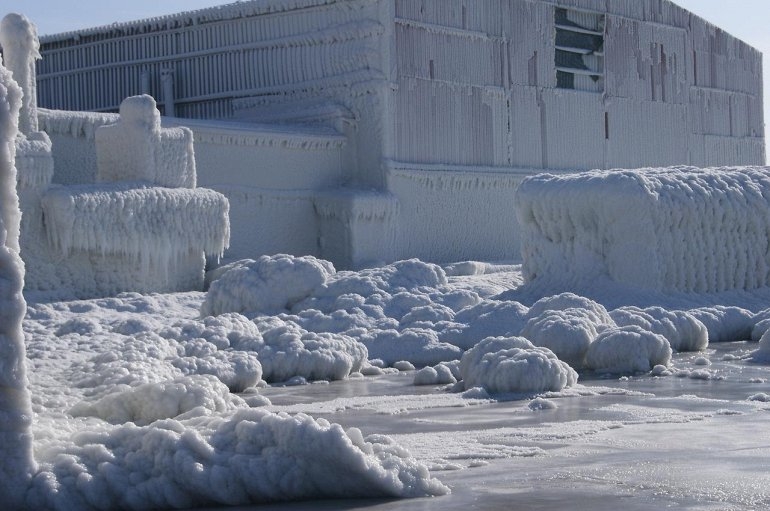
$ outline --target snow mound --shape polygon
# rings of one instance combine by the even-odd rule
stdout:
[[[607,329],[600,333],[587,351],[585,361],[588,368],[601,372],[614,373],[650,372],[656,365],[669,366],[672,354],[672,350],[666,338],[661,335],[645,330],[635,325]]]
[[[255,260],[248,259],[235,262],[221,268],[211,284],[200,313],[205,316],[212,316],[228,312],[251,313],[272,313],[288,310],[297,302],[307,297],[336,271],[331,263],[311,256],[296,257],[283,254],[272,256],[262,256]]]
[[[594,321],[596,317],[590,310],[569,308],[564,310],[546,310],[541,314],[529,320],[519,334],[526,338],[535,345],[547,348],[554,352],[558,358],[566,362],[574,368],[582,368],[584,364],[584,359],[590,345],[597,336],[604,324],[597,325]]]
[[[527,320],[540,316],[546,311],[561,311],[569,309],[575,309],[582,310],[582,314],[590,321],[598,327],[605,326],[614,326],[616,325],[604,306],[588,298],[567,292],[542,298],[533,304],[529,309],[526,315]]]
[[[147,424],[160,419],[173,418],[197,409],[209,412],[227,412],[244,405],[243,400],[230,394],[228,387],[213,376],[189,376],[161,382],[144,384],[137,387],[119,387],[109,394],[94,402],[80,402],[69,411],[74,416],[95,416],[114,424],[133,422],[139,424]]]
[[[452,369],[449,365],[442,363],[432,366],[427,366],[423,368],[415,373],[414,380],[414,385],[418,386],[423,385],[434,385],[453,384],[457,382],[457,379],[453,373]]]
[[[676,351],[699,351],[707,348],[709,339],[706,326],[691,314],[683,311],[669,311],[660,307],[649,307],[644,309],[632,306],[626,306],[611,311],[610,315],[618,326],[636,325],[645,330],[664,336],[669,342],[672,349]]]
[[[368,354],[366,346],[349,336],[341,334],[309,332],[291,321],[285,321],[279,317],[259,317],[255,321],[264,341],[264,346],[258,352],[258,357],[262,364],[265,380],[269,382],[283,382],[297,376],[303,377],[307,380],[337,380],[345,378],[354,372],[360,372],[367,360]]]
[[[378,330],[371,332],[362,333],[359,339],[366,347],[371,357],[383,360],[386,364],[391,365],[402,360],[406,360],[419,367],[437,364],[443,361],[449,361],[457,359],[462,355],[462,350],[455,345],[440,341],[438,333],[433,330],[422,328],[408,328],[401,331],[393,330]]]
[[[557,358],[555,354],[546,348],[536,347],[529,341],[521,337],[497,337],[485,339],[462,355],[460,370],[466,391],[476,387],[483,387],[488,393],[534,393],[550,391],[558,391],[577,382],[578,375],[570,366]]]
[[[517,336],[526,323],[527,307],[515,301],[484,300],[479,303],[465,308],[456,313],[454,320],[460,325],[455,331],[447,332],[442,336],[442,340],[453,344],[463,349],[470,349],[486,337],[511,336]]]
[[[709,342],[727,342],[747,340],[751,338],[753,329],[755,324],[754,315],[749,311],[740,307],[728,306],[714,306],[695,309],[687,311],[694,317],[705,325],[707,329]]]
[[[273,501],[329,498],[400,497],[434,496],[449,493],[449,489],[430,476],[427,468],[410,457],[407,451],[383,436],[363,437],[358,429],[343,430],[341,426],[302,415],[275,414],[256,409],[243,409],[228,417],[200,417],[191,421],[163,420],[144,427],[132,425],[80,433],[73,437],[74,444],[48,449],[46,461],[35,479],[29,502],[33,509],[126,509],[141,510],[263,503]]]
[[[710,292],[751,289],[770,285],[770,260],[766,248],[770,242],[770,170],[757,167],[698,169],[690,167],[597,171],[558,175],[543,174],[526,178],[517,189],[515,201],[522,237],[523,272],[527,282],[559,283],[562,288],[579,287],[603,276],[625,285],[657,291]]]

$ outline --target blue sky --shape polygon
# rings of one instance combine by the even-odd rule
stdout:
[[[39,34],[43,35],[108,24],[118,21],[126,21],[145,18],[228,3],[221,0],[0,0],[0,16],[8,12],[22,12],[37,25]],[[676,3],[708,20],[759,49],[766,55],[770,55],[770,31],[767,27],[770,22],[770,0],[675,0]],[[765,121],[770,120],[770,64],[765,64]]]

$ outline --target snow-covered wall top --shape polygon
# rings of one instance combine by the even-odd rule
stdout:
[[[770,177],[770,167],[741,167],[702,169],[681,167],[655,169],[599,171],[562,175],[541,174],[524,180],[517,191],[515,204],[522,233],[523,271],[528,281],[566,289],[577,289],[603,278],[634,286],[658,291],[715,292],[756,288],[770,285]]]

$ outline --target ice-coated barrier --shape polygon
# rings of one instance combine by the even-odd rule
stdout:
[[[663,292],[715,292],[763,287],[770,284],[770,167],[732,167],[701,169],[688,167],[630,170],[595,171],[562,175],[541,174],[524,180],[516,194],[516,209],[522,232],[523,271],[527,282],[542,281],[569,287],[605,276],[619,283]]]

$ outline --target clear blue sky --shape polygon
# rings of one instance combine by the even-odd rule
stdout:
[[[221,0],[0,0],[0,17],[9,12],[21,12],[37,25],[39,34],[43,35],[108,24],[118,21],[126,21],[151,17],[228,3]],[[770,54],[770,0],[673,0],[678,4],[717,25],[762,51],[766,56]],[[770,64],[765,64],[765,120],[770,122]]]

